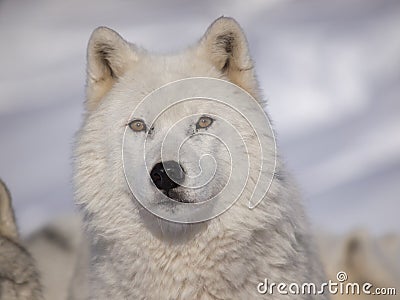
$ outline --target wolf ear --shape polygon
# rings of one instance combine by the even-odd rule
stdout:
[[[232,18],[224,17],[220,17],[211,24],[202,38],[200,42],[200,50],[203,57],[211,62],[217,70],[228,77],[230,81],[238,85],[257,98],[258,94],[258,85],[254,71],[253,63],[249,51],[247,40],[239,24]]]
[[[0,178],[0,236],[5,236],[12,239],[17,240],[19,236],[15,219],[11,201],[11,197],[9,191],[4,183]]]
[[[117,32],[105,27],[99,27],[93,31],[88,44],[87,55],[87,87],[86,89],[87,103],[86,103],[88,111],[93,110],[104,96],[111,88],[116,81],[124,74],[131,63],[137,60],[135,53],[128,42],[123,39]]]

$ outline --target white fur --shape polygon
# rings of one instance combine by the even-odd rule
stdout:
[[[294,185],[279,161],[275,179],[266,197],[256,209],[251,210],[247,207],[251,183],[246,187],[244,195],[227,212],[208,222],[188,225],[171,223],[156,217],[143,208],[133,197],[125,180],[121,158],[122,136],[133,109],[142,98],[155,89],[169,82],[188,77],[203,76],[225,79],[239,85],[262,103],[245,37],[238,24],[231,18],[220,18],[213,23],[198,44],[181,53],[165,56],[151,54],[123,40],[117,33],[105,28],[99,28],[92,35],[88,49],[87,115],[77,138],[75,153],[75,173],[76,201],[84,213],[86,227],[92,238],[92,299],[251,299],[268,297],[257,292],[257,284],[266,278],[275,282],[311,282],[320,283],[324,278]],[[169,128],[173,116],[165,116],[160,122],[160,128]],[[268,299],[285,299],[291,297],[275,294]],[[250,144],[249,152],[256,148],[254,142],[249,136]],[[294,299],[310,299],[309,295],[297,295]],[[274,157],[267,155],[266,159],[271,166]],[[187,112],[181,110],[176,114],[179,118]],[[198,195],[188,194],[195,202]],[[250,181],[255,181],[254,175],[250,174]],[[161,158],[154,157],[154,163]],[[271,148],[274,141],[270,138]]]

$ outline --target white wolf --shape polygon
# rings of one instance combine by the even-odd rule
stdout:
[[[236,115],[214,110],[207,101],[198,100],[195,105],[184,104],[171,107],[153,122],[132,113],[146,95],[167,83],[190,77],[206,77],[226,80],[240,87],[262,103],[258,85],[245,36],[236,21],[230,18],[223,17],[216,20],[197,44],[180,53],[172,55],[155,55],[127,42],[111,29],[100,27],[94,31],[88,45],[86,118],[77,138],[74,156],[75,200],[85,214],[85,225],[91,237],[92,253],[91,286],[91,299],[253,299],[257,298],[286,299],[291,295],[280,294],[275,290],[272,295],[263,295],[258,291],[260,282],[314,283],[318,286],[325,279],[296,191],[278,159],[271,188],[256,209],[249,209],[248,204],[252,188],[257,183],[255,172],[249,171],[249,183],[236,203],[228,210],[215,218],[202,222],[187,224],[168,221],[157,216],[145,209],[131,191],[124,173],[124,167],[140,184],[131,188],[139,192],[144,190],[153,197],[145,200],[174,215],[174,205],[164,205],[161,191],[176,203],[199,203],[219,193],[229,179],[230,165],[225,148],[201,132],[216,133],[223,119],[239,128],[242,126]],[[211,182],[192,190],[183,184],[188,174],[197,172],[199,159],[207,151],[213,155],[218,167]],[[186,149],[182,149],[178,162],[171,156],[161,158],[161,148],[165,134],[182,119],[187,129],[175,134],[182,138],[194,135]],[[131,146],[148,143],[146,162],[151,174],[137,172],[144,159],[141,153],[129,153],[133,163],[125,166],[121,157],[124,131]],[[250,134],[244,138],[250,143],[243,157],[257,151],[257,138]],[[263,147],[270,150],[274,147],[273,137],[266,134],[267,142]],[[270,152],[263,159],[272,167],[275,158]],[[313,295],[294,295],[295,299],[311,299]],[[327,299],[327,295],[319,295],[318,299]],[[168,169],[176,175],[168,174]]]

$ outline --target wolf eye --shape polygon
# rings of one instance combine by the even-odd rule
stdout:
[[[212,124],[214,120],[212,118],[205,116],[201,116],[196,125],[196,127],[197,129],[202,128],[207,128]]]
[[[146,124],[141,120],[132,120],[128,125],[133,131],[138,132],[146,130]]]

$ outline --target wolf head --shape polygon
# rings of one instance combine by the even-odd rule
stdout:
[[[113,30],[101,26],[94,31],[88,44],[86,120],[79,134],[75,155],[75,173],[76,197],[78,204],[82,205],[87,215],[108,221],[107,225],[99,221],[97,226],[108,232],[124,227],[135,227],[145,223],[149,227],[175,228],[188,228],[183,224],[177,224],[174,216],[183,215],[178,223],[199,223],[200,218],[195,218],[197,222],[191,222],[192,212],[196,211],[198,203],[210,203],[210,199],[217,199],[223,190],[228,205],[235,198],[243,200],[216,221],[228,226],[248,219],[251,213],[245,200],[250,198],[259,178],[261,162],[266,162],[265,169],[274,170],[274,143],[272,131],[262,133],[267,151],[260,154],[260,135],[249,129],[249,121],[246,115],[253,113],[255,101],[259,106],[262,102],[246,39],[240,27],[234,19],[221,17],[212,24],[198,43],[182,52],[171,55],[160,55],[152,54],[126,41]],[[201,95],[169,106],[165,104],[169,96],[191,88],[206,93],[213,89],[214,80],[201,86],[209,78],[232,84],[226,87],[224,97],[235,98],[239,94],[243,94],[238,103],[240,109]],[[217,216],[217,209],[212,202],[197,214]],[[197,84],[187,83],[186,78],[204,79]],[[182,202],[186,205],[184,210],[180,210]],[[229,185],[236,193],[225,187]],[[238,213],[245,208],[248,212]],[[243,177],[247,181],[241,185]]]

